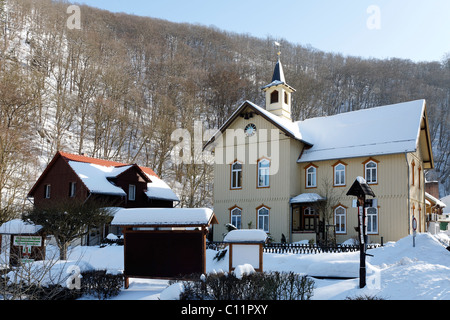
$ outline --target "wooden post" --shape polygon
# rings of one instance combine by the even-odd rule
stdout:
[[[360,288],[365,287],[366,283],[366,265],[365,261],[366,257],[366,251],[368,238],[367,237],[367,222],[365,209],[366,205],[365,203],[366,195],[370,196],[375,197],[375,194],[367,183],[363,177],[357,177],[355,181],[347,193],[348,196],[357,196],[358,218],[358,232],[360,244]]]
[[[364,195],[358,198],[358,229],[360,245],[360,288],[364,288],[366,285],[366,244],[367,240],[366,231],[366,225],[365,202],[365,197]]]

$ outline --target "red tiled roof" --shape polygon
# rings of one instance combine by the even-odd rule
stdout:
[[[77,155],[64,152],[59,152],[63,158],[64,157],[67,160],[75,161],[77,162],[90,163],[109,167],[113,166],[114,167],[127,165],[128,164],[105,160],[99,159],[85,156],[81,155]]]
[[[61,156],[68,160],[86,163],[90,163],[99,165],[103,166],[116,167],[129,165],[129,164],[112,161],[99,159],[85,156],[72,154],[60,151]],[[141,166],[139,166],[140,169],[148,175],[158,177],[154,171],[150,168]]]
[[[153,176],[158,177],[158,176],[151,168],[145,167],[140,166],[140,169],[144,172],[151,176]]]
[[[127,164],[113,161],[99,159],[85,156],[81,155],[72,154],[60,151],[58,151],[51,161],[47,166],[32,188],[28,193],[28,197],[32,197],[34,192],[36,188],[40,182],[50,169],[60,156],[66,161],[73,161],[85,163],[89,163],[109,167],[119,167],[128,166],[131,164]],[[132,165],[137,167],[141,170],[143,174],[145,174],[159,178],[154,171],[150,168],[146,167],[142,167],[134,164]],[[151,183],[151,180],[146,177],[147,178]]]

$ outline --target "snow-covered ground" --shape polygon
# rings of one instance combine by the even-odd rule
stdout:
[[[413,248],[413,238],[410,236],[376,249],[368,250],[374,257],[367,257],[367,286],[359,290],[359,252],[302,255],[298,254],[277,254],[265,253],[263,257],[265,271],[290,271],[315,276],[356,277],[349,280],[324,280],[314,279],[315,287],[313,299],[320,300],[342,300],[366,295],[391,300],[450,300],[450,252],[433,236],[429,234],[418,234]],[[76,247],[71,250],[69,259],[78,263],[82,260],[83,268],[90,266],[97,269],[107,269],[112,272],[123,271],[123,246],[109,246],[104,248],[94,247]],[[117,300],[156,300],[166,297],[174,297],[167,289],[167,280],[130,279],[130,289],[123,289],[119,295],[112,299]],[[206,267],[208,272],[223,270],[228,272],[228,256],[218,262],[212,259],[217,252],[207,249]],[[449,240],[447,235],[441,234],[445,241]]]

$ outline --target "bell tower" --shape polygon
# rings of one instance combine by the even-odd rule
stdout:
[[[280,58],[281,52],[278,52],[278,60],[276,64],[271,83],[261,88],[265,93],[266,106],[266,110],[276,115],[289,120],[292,121],[291,116],[291,94],[296,91],[296,90],[287,84],[285,79],[283,67],[281,63]]]

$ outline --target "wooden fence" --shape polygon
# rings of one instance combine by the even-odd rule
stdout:
[[[305,254],[334,253],[349,252],[354,252],[359,251],[359,245],[326,245],[304,244],[273,243],[269,243],[264,245],[264,253],[277,253],[282,254],[282,253]],[[224,249],[227,245],[227,243],[221,242],[207,242],[207,249],[218,250]],[[369,244],[366,249],[372,249],[376,248],[380,246],[379,244]]]

